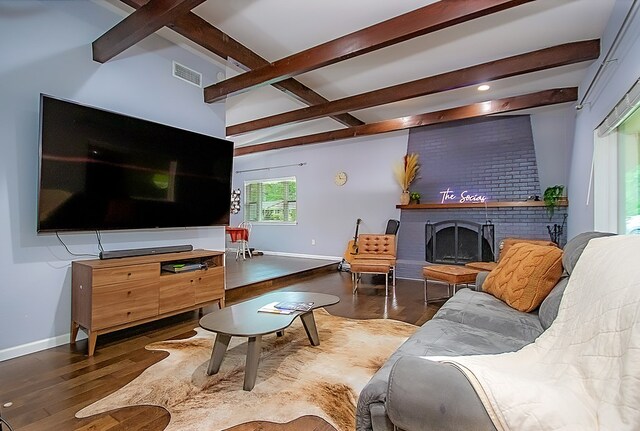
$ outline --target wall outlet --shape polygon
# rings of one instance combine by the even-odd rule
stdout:
[[[311,243],[312,246],[316,245],[316,243],[315,239],[313,239],[312,238]]]

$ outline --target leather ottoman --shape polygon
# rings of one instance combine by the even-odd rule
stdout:
[[[475,283],[476,277],[480,271],[469,267],[450,265],[430,265],[423,267],[424,285],[424,299],[425,303],[430,303],[429,302],[449,299],[456,291],[457,284],[464,284]],[[428,299],[427,292],[429,279],[448,283],[448,296],[444,297]]]
[[[388,277],[392,267],[391,261],[376,259],[356,259],[351,262],[350,269],[352,274],[353,292],[355,295],[361,278],[361,274],[365,273],[372,274],[385,274],[385,296],[388,296]],[[395,282],[394,287],[395,289]]]

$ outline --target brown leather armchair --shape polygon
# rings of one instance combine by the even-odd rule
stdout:
[[[353,286],[353,294],[357,289],[361,274],[366,273],[385,275],[385,292],[388,296],[388,279],[390,274],[392,274],[392,284],[395,293],[396,242],[396,236],[388,234],[360,234],[357,241],[358,251],[351,263],[351,267]]]

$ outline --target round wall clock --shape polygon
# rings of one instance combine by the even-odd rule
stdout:
[[[344,185],[347,181],[347,174],[344,172],[339,172],[335,175],[334,180],[335,184],[339,186],[340,186]]]

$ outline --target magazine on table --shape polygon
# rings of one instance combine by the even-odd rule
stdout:
[[[293,313],[297,311],[296,310],[288,309],[282,309],[276,308],[276,304],[278,304],[278,302],[274,302],[267,304],[262,307],[257,311],[260,312],[279,314],[283,314],[288,315]]]
[[[312,309],[314,302],[297,302],[290,301],[286,302],[280,302],[275,305],[275,308],[285,310],[304,311],[308,311]]]

